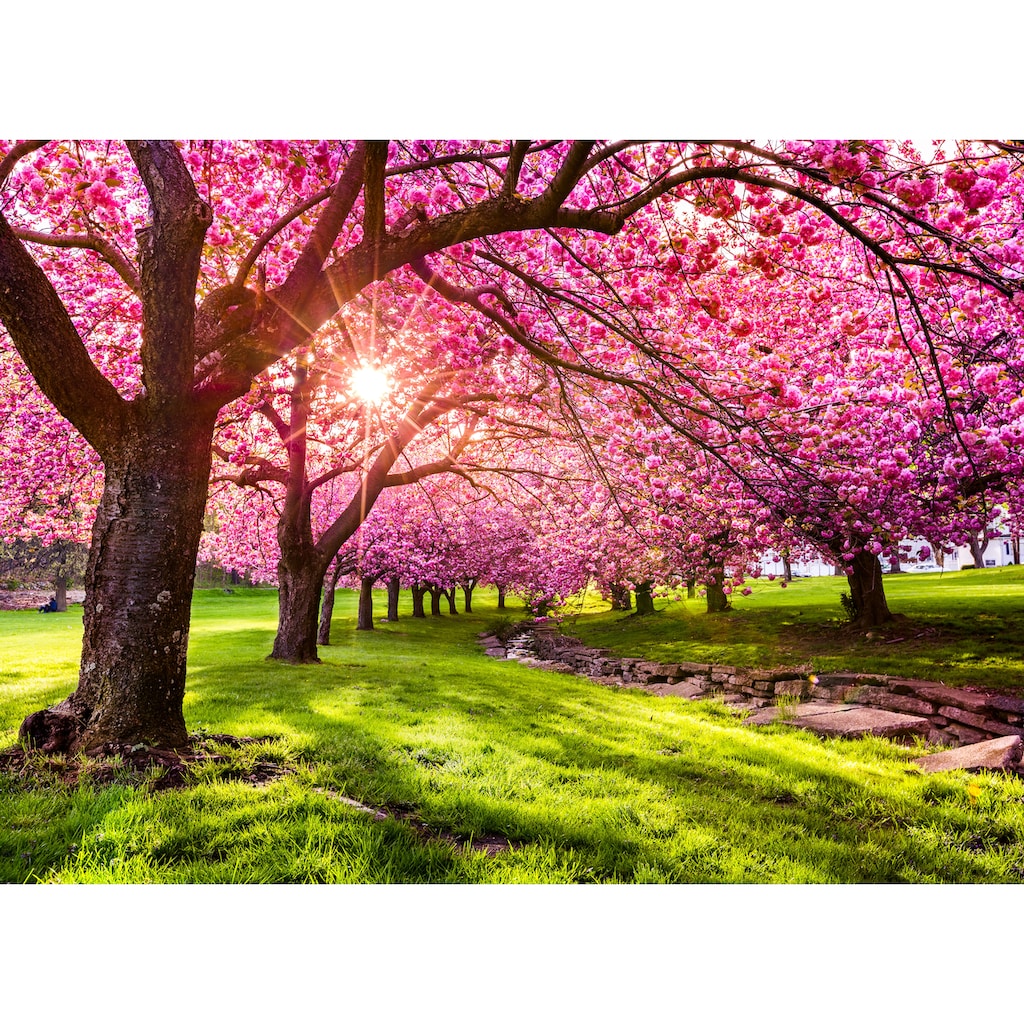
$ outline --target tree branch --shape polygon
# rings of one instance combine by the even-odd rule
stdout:
[[[25,156],[41,148],[50,140],[27,140],[14,146],[0,162],[0,189],[4,186],[7,179],[19,161]]]
[[[15,235],[21,240],[52,247],[86,249],[94,251],[104,259],[136,295],[141,293],[141,284],[138,272],[117,248],[104,238],[91,235],[73,235],[63,236],[24,229],[15,229]]]
[[[201,200],[181,155],[174,143],[159,141],[130,141],[126,144],[143,180],[153,208],[153,223],[139,232],[143,337],[141,353],[144,385],[150,400],[159,407],[191,393],[193,382],[196,305],[195,295],[205,234],[213,219],[210,207]]]

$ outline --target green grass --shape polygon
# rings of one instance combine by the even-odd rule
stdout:
[[[655,615],[638,617],[629,613],[605,611],[608,605],[589,599],[579,617],[570,618],[565,629],[591,645],[663,662],[688,661],[759,667],[809,665],[816,671],[860,671],[940,681],[952,686],[974,686],[1024,695],[1024,566],[939,574],[904,574],[884,577],[888,605],[899,618],[881,629],[865,630],[849,626],[838,600],[848,589],[844,578],[826,577],[794,580],[784,591],[777,582],[755,581],[751,597],[734,596],[732,613],[708,616],[701,597],[690,601],[658,600]]]
[[[186,716],[191,731],[274,737],[199,768],[196,786],[155,792],[116,776],[113,784],[66,784],[56,766],[48,782],[0,774],[0,880],[8,882],[812,882],[1018,882],[1024,873],[1024,781],[996,776],[922,776],[908,763],[918,752],[879,741],[823,741],[783,725],[752,731],[726,706],[603,688],[587,681],[486,658],[475,642],[476,632],[502,619],[489,594],[475,595],[476,614],[414,621],[405,595],[399,623],[356,634],[353,595],[338,595],[334,646],[322,649],[323,665],[296,667],[267,663],[277,611],[273,592],[198,593],[194,603]],[[0,613],[0,748],[13,744],[22,715],[64,696],[73,687],[80,635],[80,611],[64,614]],[[256,765],[275,765],[291,772],[258,787],[241,780]],[[492,857],[470,848],[471,839],[507,837],[513,848]],[[340,800],[341,795],[394,814],[382,822]]]

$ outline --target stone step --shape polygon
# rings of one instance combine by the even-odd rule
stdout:
[[[968,745],[919,758],[913,762],[927,773],[960,769],[971,771],[986,769],[1004,771],[1017,769],[1021,762],[1024,743],[1020,736],[1007,736]]]
[[[832,704],[814,701],[790,706],[764,708],[745,720],[745,724],[757,726],[780,722],[825,736],[859,737],[868,735],[889,738],[897,738],[928,734],[931,724],[926,718],[852,704]]]

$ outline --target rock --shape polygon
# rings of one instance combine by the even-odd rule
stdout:
[[[929,773],[961,769],[969,771],[975,771],[983,769],[996,770],[1012,770],[1020,764],[1024,746],[1024,741],[1018,736],[1006,736],[918,758],[913,763],[919,766],[922,771]]]
[[[684,698],[691,699],[702,694],[702,688],[697,685],[683,681],[680,682],[664,683],[655,684],[650,687],[651,691],[663,696],[676,696]]]
[[[832,704],[810,702],[794,706],[766,708],[747,719],[747,724],[762,725],[777,721],[827,736],[858,737],[868,735],[891,738],[927,734],[932,725],[926,719],[852,704]]]
[[[982,729],[986,728],[987,722],[985,716],[958,707],[945,705],[937,708],[937,713],[953,721],[959,722],[975,728]]]
[[[962,745],[975,744],[987,740],[991,738],[986,733],[952,721],[947,727],[947,731],[955,736]]]
[[[802,699],[809,697],[812,690],[812,685],[809,679],[798,677],[787,679],[777,681],[775,685],[775,694],[795,697]]]
[[[856,697],[852,698],[854,702],[866,702],[887,710],[896,711],[914,715],[928,716],[935,713],[934,705],[930,703],[911,696],[901,695],[864,688]]]
[[[870,675],[859,673],[837,673],[822,673],[817,676],[817,680],[820,685],[828,687],[839,686],[886,686],[889,680],[887,676]]]

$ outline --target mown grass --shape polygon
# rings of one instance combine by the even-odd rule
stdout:
[[[707,616],[703,599],[657,601],[655,615],[639,617],[629,613],[612,612],[592,599],[584,605],[582,615],[571,617],[565,628],[591,645],[653,660],[709,662],[747,667],[809,666],[816,671],[860,671],[940,681],[952,686],[974,686],[1024,695],[1024,565],[940,574],[903,574],[884,577],[888,605],[898,619],[882,628],[866,630],[850,626],[840,606],[840,595],[848,591],[845,579],[832,577],[795,579],[783,590],[777,582],[755,581],[751,597],[733,596],[733,612]]]
[[[0,775],[0,880],[8,882],[556,882],[1017,882],[1024,874],[1024,781],[999,776],[921,775],[909,763],[918,752],[879,741],[823,741],[782,725],[753,731],[725,706],[604,688],[580,679],[486,658],[475,642],[475,634],[503,618],[485,593],[475,614],[414,621],[405,597],[400,621],[368,633],[354,632],[354,598],[339,596],[334,646],[322,649],[323,665],[298,667],[267,663],[276,614],[274,593],[198,593],[194,604],[186,717],[192,731],[273,738],[235,750],[220,748],[228,760],[202,765],[190,789],[154,791],[132,784],[128,773],[101,787],[84,772],[75,786],[42,757],[33,776]],[[0,613],[0,748],[13,744],[21,716],[63,696],[73,686],[80,634],[79,612],[55,616]],[[504,837],[512,846],[494,857],[472,849],[473,839]],[[251,768],[268,766],[287,772],[262,786],[243,781]],[[343,796],[391,813],[382,821],[338,799]]]

